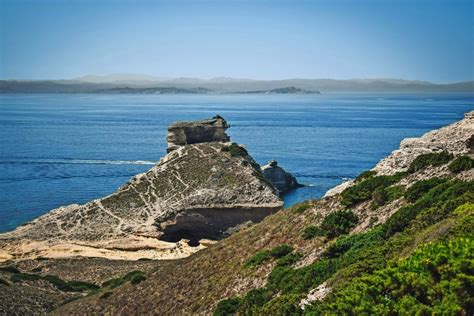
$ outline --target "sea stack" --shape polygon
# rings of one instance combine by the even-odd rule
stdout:
[[[225,133],[226,129],[230,127],[224,119],[221,116],[217,115],[212,118],[198,121],[174,122],[168,129],[168,133],[167,137],[168,147],[167,151],[170,152],[182,146],[189,144],[216,142],[226,142],[230,141],[230,137]]]

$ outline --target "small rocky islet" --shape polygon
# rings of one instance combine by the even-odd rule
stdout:
[[[469,112],[462,120],[419,137],[403,140],[400,147],[373,168],[327,192],[324,198],[304,202],[283,210],[280,194],[299,184],[274,161],[262,167],[255,163],[243,146],[232,143],[224,131],[230,126],[220,116],[197,122],[182,122],[171,125],[168,137],[168,154],[148,172],[136,176],[111,196],[85,204],[59,208],[12,232],[0,235],[0,252],[4,261],[0,266],[0,311],[7,314],[108,315],[297,315],[414,313],[471,315],[473,310],[470,281],[473,269],[474,177],[474,112]],[[185,242],[175,242],[185,234],[199,246],[191,247]],[[180,260],[150,260],[145,258],[176,258]],[[206,241],[205,237],[219,239],[228,236],[216,242]],[[249,220],[259,223],[248,225]]]

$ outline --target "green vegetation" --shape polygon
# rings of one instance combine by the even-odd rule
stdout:
[[[377,190],[383,190],[396,183],[402,179],[407,173],[401,172],[391,176],[374,176],[366,179],[361,182],[354,185],[344,190],[341,194],[342,199],[341,203],[345,206],[349,207],[361,202],[366,201],[372,198],[373,193]]]
[[[247,261],[244,266],[248,268],[255,267],[266,261],[271,259],[274,258],[276,259],[283,258],[288,255],[293,251],[292,247],[286,244],[281,245],[277,246],[270,250],[262,250],[258,252],[250,258]]]
[[[324,218],[320,226],[316,226],[312,225],[307,227],[303,230],[302,237],[305,239],[309,239],[313,238],[317,236],[324,236],[328,238],[332,238],[336,237],[340,235],[347,234],[358,222],[358,217],[352,211],[336,211],[329,214]]]
[[[132,283],[130,284],[136,284],[140,283],[145,280],[146,280],[146,277],[143,275],[136,275],[132,277],[130,282]]]
[[[432,179],[422,180],[417,182],[407,189],[404,195],[405,199],[406,199],[411,202],[415,202],[417,200],[425,193],[438,185],[447,181],[447,179],[434,178],[430,178]]]
[[[16,268],[12,266],[1,266],[0,269],[0,271],[12,273],[16,274],[17,273],[21,273],[21,271]]]
[[[303,230],[302,234],[302,238],[307,239],[311,239],[318,236],[323,236],[324,234],[322,230],[321,230],[319,226],[311,225],[310,225]]]
[[[302,258],[302,254],[297,252],[296,253],[292,252],[284,256],[277,260],[277,266],[291,266],[297,262]]]
[[[285,256],[293,251],[293,248],[290,246],[286,244],[282,244],[273,248],[270,252],[270,255],[275,258],[280,258],[284,256]]]
[[[364,233],[340,236],[326,250],[320,259],[302,268],[293,268],[289,265],[275,265],[264,288],[253,290],[252,299],[247,299],[244,307],[245,298],[232,298],[225,301],[239,302],[233,306],[233,312],[245,315],[298,315],[304,313],[297,305],[309,291],[327,280],[333,290],[324,300],[306,308],[304,315],[339,314],[469,314],[472,310],[472,276],[474,269],[474,232],[474,182],[465,182],[456,179],[450,180],[434,179],[430,182],[424,180],[416,183],[406,195],[413,204],[402,207],[384,224],[375,227]],[[337,223],[336,235],[347,230],[347,226],[338,227],[341,218],[351,220],[351,216],[340,216],[327,221],[329,227]],[[396,197],[404,190],[398,187]],[[321,232],[323,227],[317,227]]]
[[[236,143],[231,143],[231,145],[223,147],[222,146],[222,151],[227,152],[229,152],[230,156],[233,157],[244,157],[248,156],[248,153],[246,149],[240,146]]]
[[[434,167],[443,165],[447,163],[453,159],[453,155],[445,151],[438,153],[432,153],[419,155],[410,165],[408,169],[408,173],[413,173],[423,169],[429,166],[434,166]]]
[[[330,238],[334,238],[340,235],[346,234],[357,224],[359,220],[356,214],[351,211],[347,210],[345,211],[339,211],[333,212],[326,216],[323,220],[320,227],[326,237]]]
[[[135,270],[128,273],[123,277],[119,278],[114,278],[104,282],[102,285],[103,288],[113,289],[127,282],[131,282],[132,284],[136,284],[146,279],[145,274],[144,272],[137,270]]]
[[[452,162],[448,165],[449,170],[454,173],[458,173],[462,171],[471,170],[469,169],[474,168],[474,160],[472,159],[468,156],[462,156],[458,157]]]
[[[76,281],[67,281],[63,280],[56,276],[50,275],[43,276],[35,274],[24,273],[20,273],[16,273],[11,276],[10,279],[13,283],[17,283],[27,281],[34,281],[43,280],[48,282],[55,286],[58,289],[65,292],[76,292],[91,291],[100,288],[96,285],[88,282]]]
[[[474,240],[467,238],[457,238],[450,241],[445,241],[424,245],[403,260],[390,262],[387,267],[375,271],[368,275],[357,278],[351,281],[349,286],[331,296],[329,303],[318,305],[313,310],[314,314],[391,314],[395,312],[408,315],[421,314],[427,315],[431,314],[463,314],[472,307],[472,273],[474,269]]]
[[[374,210],[375,209],[403,196],[406,189],[402,186],[389,186],[391,187],[383,188],[379,188],[375,190],[372,194],[372,201],[371,206]]]
[[[367,170],[358,175],[355,180],[356,182],[360,182],[361,181],[372,177],[376,175],[376,171],[368,170]]]
[[[242,301],[238,298],[229,298],[231,299],[226,299],[219,302],[213,314],[215,316],[226,316],[235,314],[239,310],[241,302]]]
[[[306,202],[299,204],[293,207],[293,212],[296,214],[301,214],[308,209],[312,207],[311,206],[310,203]]]

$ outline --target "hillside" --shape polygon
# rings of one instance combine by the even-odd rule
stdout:
[[[377,171],[365,172],[341,192],[316,201],[310,201],[279,212],[254,225],[183,260],[172,262],[147,275],[146,280],[138,284],[127,284],[116,289],[77,300],[58,309],[56,314],[134,314],[155,313],[163,315],[190,314],[205,314],[226,315],[234,313],[256,315],[315,315],[327,313],[379,313],[424,311],[428,313],[444,312],[468,314],[472,313],[471,292],[474,246],[472,233],[474,225],[474,173],[472,136],[474,132],[472,111],[464,120],[438,131],[438,136],[451,135],[463,140],[463,146],[454,154],[448,152],[448,143],[440,142],[425,154],[414,154],[407,159],[406,166],[389,175],[378,175]]]
[[[293,315],[348,314],[427,313],[472,314],[472,302],[474,203],[474,112],[470,112],[462,121],[426,134],[420,138],[403,141],[401,147],[373,168],[321,199],[302,203],[268,216],[261,222],[239,231],[186,258],[177,260],[113,261],[102,259],[45,259],[12,261],[0,268],[0,307],[12,314],[27,310],[39,313],[50,311],[59,315],[109,314],[130,315],[152,314],[169,315]],[[28,299],[12,300],[16,293],[25,293]]]
[[[474,93],[474,81],[444,84],[439,84],[423,81],[416,81],[393,79],[353,79],[345,80],[323,79],[295,79],[273,80],[259,80],[224,78],[203,79],[195,78],[150,78],[146,76],[137,75],[133,76],[106,76],[102,77],[88,76],[71,80],[0,80],[0,93],[134,93],[240,93],[293,93],[306,91],[306,93],[327,92],[455,92]]]

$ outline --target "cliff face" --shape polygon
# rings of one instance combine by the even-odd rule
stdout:
[[[218,115],[211,119],[199,121],[185,122],[177,122],[171,125],[168,129],[168,134],[167,138],[168,144],[168,152],[169,152],[187,144],[192,144],[210,142],[227,142],[231,139],[229,137],[225,132],[225,130],[230,127],[224,119]]]
[[[162,258],[177,258],[186,256],[203,246],[193,247],[178,242],[181,238],[190,239],[193,246],[197,246],[200,239],[217,239],[228,234],[228,229],[248,221],[259,221],[265,216],[282,207],[283,203],[274,187],[263,177],[259,167],[243,147],[219,140],[229,140],[224,131],[228,126],[222,118],[216,118],[187,125],[182,123],[171,126],[169,138],[173,150],[148,172],[135,176],[126,184],[111,195],[82,205],[70,205],[53,210],[45,215],[11,232],[0,235],[0,259],[26,258],[40,256],[48,257],[75,256],[97,256],[115,259]]]

